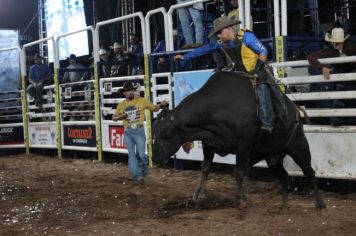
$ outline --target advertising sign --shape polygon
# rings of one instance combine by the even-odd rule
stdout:
[[[92,147],[96,147],[96,130],[95,125],[64,125],[63,127],[63,131],[64,145],[71,146]]]
[[[24,144],[24,140],[23,127],[21,126],[14,126],[12,127],[1,127],[0,130],[0,146],[3,145]]]
[[[33,145],[37,145],[56,146],[57,140],[57,135],[56,126],[57,125],[54,124],[50,125],[30,125],[29,128],[29,140],[30,146]]]
[[[120,126],[109,126],[109,134],[110,148],[116,148],[127,149],[127,148],[124,142],[124,127]]]
[[[202,87],[213,73],[211,70],[207,71],[207,70],[203,71],[198,71],[193,73],[191,72],[184,72],[174,73],[174,90],[175,88],[174,102],[176,106],[186,97],[192,93],[196,91]]]

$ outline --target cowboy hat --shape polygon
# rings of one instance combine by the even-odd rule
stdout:
[[[234,19],[232,19],[226,16],[222,16],[214,20],[213,24],[213,28],[209,33],[209,38],[221,31],[221,30],[230,26],[236,25],[237,24],[241,24],[241,21]]]
[[[107,51],[106,50],[101,48],[99,51],[99,56],[101,56],[107,54]],[[94,59],[93,55],[94,57],[94,50],[92,53],[92,57],[89,58],[89,60],[93,60]]]
[[[36,60],[37,59],[41,60],[44,58],[42,57],[41,57],[39,53],[38,53],[34,54],[34,55],[33,59]]]
[[[115,42],[113,46],[110,46],[111,49],[119,49],[119,48],[123,49],[123,45],[119,44],[121,43]]]
[[[118,92],[120,96],[123,95],[124,92],[131,91],[135,91],[136,89],[133,85],[131,81],[125,81],[122,88],[121,89],[120,88]]]
[[[348,35],[345,37],[343,28],[334,28],[331,30],[331,34],[330,32],[327,32],[325,35],[325,41],[338,43],[342,43],[351,35]]]
[[[104,49],[100,49],[99,52],[100,57],[102,55],[107,54],[107,51]]]

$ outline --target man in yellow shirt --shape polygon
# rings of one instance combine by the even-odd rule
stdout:
[[[157,111],[163,107],[169,104],[164,101],[156,106],[147,100],[143,98],[136,95],[136,88],[133,86],[131,81],[126,81],[123,86],[119,93],[124,95],[126,99],[117,106],[115,114],[113,116],[113,120],[123,120],[123,124],[125,128],[124,135],[124,140],[127,147],[128,153],[128,165],[129,171],[134,181],[142,182],[144,177],[148,175],[148,162],[147,157],[145,153],[146,141],[146,137],[143,125],[145,116],[145,110],[147,109],[151,111]]]

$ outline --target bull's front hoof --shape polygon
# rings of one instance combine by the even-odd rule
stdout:
[[[194,193],[192,199],[194,202],[198,201],[199,198],[206,198],[206,190],[203,190],[200,186],[198,187],[197,188]]]
[[[241,201],[243,202],[238,202],[237,204],[237,208],[240,210],[248,208],[247,207],[247,202],[245,201]]]
[[[289,204],[288,203],[284,203],[279,207],[279,211],[282,213],[288,213],[289,211]]]
[[[316,210],[320,210],[320,211],[327,208],[326,207],[326,206],[324,202],[319,202],[318,204],[317,202]]]

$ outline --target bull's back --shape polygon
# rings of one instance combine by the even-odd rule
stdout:
[[[197,95],[206,98],[211,102],[211,106],[219,110],[228,109],[229,112],[233,111],[234,114],[238,116],[240,115],[252,113],[256,114],[256,108],[257,104],[255,92],[251,82],[250,82],[248,78],[242,76],[236,73],[230,72],[224,72],[220,71],[212,75],[207,82],[201,89],[197,91]]]
[[[184,122],[184,123],[192,126],[199,125],[208,125],[224,135],[228,132],[233,132],[230,137],[237,133],[243,135],[243,133],[253,133],[256,128],[257,120],[257,105],[255,92],[251,83],[248,79],[238,74],[231,72],[217,72],[210,77],[209,79],[200,89],[184,99],[178,106],[176,110],[180,117]]]

